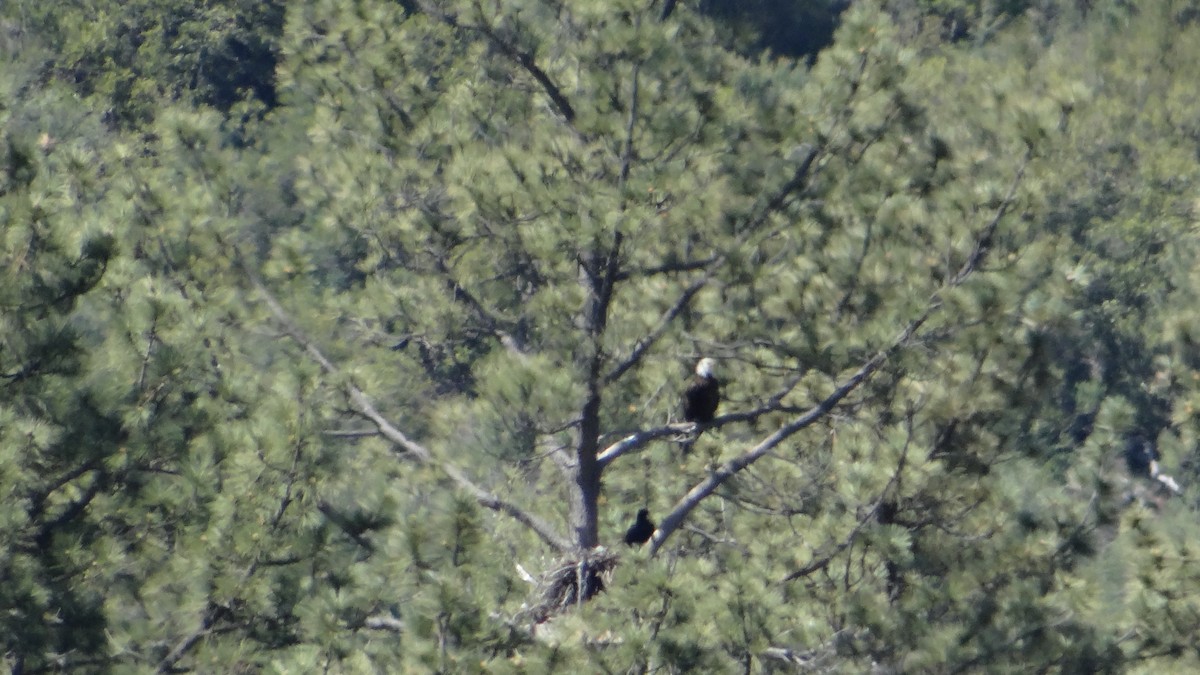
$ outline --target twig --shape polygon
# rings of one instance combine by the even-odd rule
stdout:
[[[908,436],[896,469],[869,510],[855,525],[845,539],[826,555],[787,575],[780,583],[785,583],[808,575],[827,566],[840,553],[853,544],[861,530],[869,523],[875,521],[878,517],[880,508],[889,494],[896,489],[906,464],[908,452],[912,438],[911,414],[910,412]]]

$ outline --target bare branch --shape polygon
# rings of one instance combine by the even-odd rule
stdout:
[[[67,472],[30,496],[29,501],[31,505],[30,516],[39,517],[44,510],[46,499],[57,490],[87,473],[97,469],[101,463],[100,459],[94,458]]]
[[[414,459],[436,465],[465,491],[472,495],[482,506],[507,515],[522,523],[540,536],[543,541],[560,553],[571,550],[571,544],[555,532],[551,526],[541,519],[481,488],[456,467],[446,462],[436,461],[430,451],[420,444],[410,439],[380,414],[368,397],[354,384],[344,379],[343,389],[349,399],[354,411],[371,421],[383,436]],[[273,314],[291,338],[301,345],[305,352],[329,374],[337,376],[341,372],[298,327],[275,297],[243,261],[242,267],[251,283],[260,294]]]
[[[371,616],[366,618],[363,623],[363,627],[374,630],[386,631],[396,633],[403,633],[405,626],[401,620],[386,614],[379,614],[381,615]]]
[[[708,268],[719,260],[719,256],[711,256],[705,259],[670,262],[659,265],[619,272],[617,276],[617,281],[653,276],[661,274],[694,271]]]
[[[654,345],[668,330],[672,322],[683,311],[698,292],[710,281],[712,276],[711,272],[692,282],[683,292],[672,306],[665,311],[658,323],[651,332],[638,341],[628,357],[610,371],[604,378],[605,384],[610,384],[618,379],[631,368],[638,364],[648,349]]]
[[[194,645],[211,632],[209,614],[209,610],[204,610],[200,628],[180,640],[159,664],[156,671],[160,673],[171,672],[176,664]]]
[[[696,424],[692,422],[682,422],[635,432],[610,445],[602,451],[597,458],[601,467],[605,467],[620,456],[641,448],[651,441],[661,438],[691,432],[696,428]]]
[[[690,422],[675,423],[635,432],[608,446],[599,454],[598,459],[603,468],[621,456],[637,450],[654,440],[665,437],[713,428],[718,428],[731,423],[752,421],[766,414],[774,412],[800,412],[797,408],[782,405],[782,400],[801,380],[803,374],[798,374],[764,404],[750,410],[724,414],[717,417],[708,424],[700,425]]]
[[[1006,195],[997,209],[993,217],[976,238],[976,243],[971,254],[957,273],[949,282],[950,287],[961,285],[966,278],[977,269],[989,250],[1000,221],[1008,211],[1014,201],[1016,193],[1032,155],[1032,150],[1028,148]]]
[[[80,497],[74,500],[60,513],[50,520],[43,523],[34,537],[39,544],[44,544],[57,528],[69,523],[81,514],[100,492],[104,488],[108,487],[108,480],[104,473],[99,472],[93,478],[91,483]]]
[[[429,461],[433,458],[427,449],[410,439],[380,414],[363,392],[351,383],[346,383],[345,391],[355,411],[370,420],[379,430],[381,434],[420,461]],[[244,263],[243,267],[252,283],[287,334],[302,347],[307,354],[328,374],[338,374],[339,370],[298,327],[275,297]]]
[[[770,647],[763,650],[759,655],[762,659],[776,661],[802,669],[807,672],[829,669],[829,663],[837,658],[837,643],[840,639],[840,631],[824,644],[814,649],[805,651],[799,651],[783,647]]]
[[[913,437],[912,426],[911,412],[908,419],[908,435],[902,453],[895,471],[870,508],[858,521],[844,540],[827,553],[804,567],[790,573],[780,582],[785,583],[806,576],[827,566],[833,561],[836,556],[853,544],[862,530],[868,523],[876,522],[879,517],[880,510],[886,498],[898,485],[907,461],[908,451]]]
[[[746,231],[754,231],[763,224],[771,214],[779,210],[787,203],[788,197],[806,185],[815,160],[818,154],[818,148],[805,144],[798,149],[802,157],[791,179],[771,197],[760,212],[746,222]]]
[[[692,282],[684,291],[676,301],[663,315],[654,329],[637,343],[628,357],[609,372],[604,379],[604,384],[610,384],[618,379],[627,371],[638,364],[646,352],[651,347],[665,334],[671,323],[687,306],[695,295],[706,285],[711,278],[714,270],[725,262],[725,256],[718,255],[701,262],[700,268],[708,270],[706,274]],[[787,202],[787,198],[806,184],[818,153],[817,148],[805,145],[799,149],[802,157],[790,180],[768,200],[765,206],[758,214],[747,221],[745,232],[753,232],[774,212],[781,208]],[[614,281],[626,278],[618,274]]]
[[[378,428],[368,428],[370,429],[350,430],[335,430],[337,429],[324,430],[322,433],[327,436],[337,438],[357,438],[372,437],[380,435]]]
[[[501,328],[501,320],[485,307],[473,294],[454,278],[453,274],[442,258],[435,256],[435,267],[442,276],[445,283],[453,298],[461,302],[471,309],[484,324],[484,329],[493,334],[506,349],[512,354],[519,357],[525,356],[524,349],[509,332]]]
[[[626,134],[623,146],[618,181],[618,189],[622,190],[626,184],[631,170],[633,151],[633,137],[638,114],[639,92],[639,79],[641,63],[639,62],[634,65],[632,76],[630,108],[626,130]]]
[[[605,384],[610,384],[618,379],[631,368],[638,364],[648,349],[665,335],[673,320],[679,316],[698,292],[704,288],[711,279],[715,269],[725,261],[725,256],[717,255],[704,260],[683,265],[675,264],[674,269],[694,268],[707,269],[706,274],[693,281],[683,292],[673,305],[665,311],[655,328],[635,345],[629,356],[605,376]],[[761,212],[747,221],[746,232],[754,231],[769,215],[783,206],[788,196],[805,185],[818,152],[815,147],[807,146],[801,148],[803,156],[792,177],[777,193],[770,198]],[[672,265],[643,271],[650,273],[673,270]],[[617,281],[629,277],[618,275]]]

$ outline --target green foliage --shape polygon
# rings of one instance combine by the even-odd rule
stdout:
[[[1132,9],[1120,3],[915,3],[846,9],[832,43],[807,64],[744,55],[777,39],[756,26],[786,25],[775,10],[833,12],[833,4],[757,3],[731,19],[717,3],[679,4],[666,22],[648,2],[452,2],[154,3],[6,4],[0,99],[0,541],[0,651],[12,671],[523,672],[991,671],[1148,672],[1195,668],[1196,483],[1200,362],[1195,357],[1197,92],[1188,78],[1199,44],[1191,2]],[[678,394],[699,355],[717,357],[725,415],[681,455]],[[1130,438],[1150,440],[1183,493],[1123,465]],[[659,522],[659,537],[640,549],[617,545],[640,506]],[[615,570],[587,578],[580,549],[599,544],[620,555]],[[579,587],[604,585],[582,603]]]
[[[180,2],[172,0],[139,0],[135,2],[72,1],[53,4],[15,0],[0,8],[0,16],[12,21],[15,30],[31,33],[56,48],[49,66],[56,77],[74,86],[81,95],[97,97],[96,107],[106,111],[106,118],[125,127],[148,121],[163,100],[179,100],[227,111],[242,100],[251,99],[268,108],[276,103],[274,71],[278,55],[277,43],[284,21],[284,4],[277,2]]]

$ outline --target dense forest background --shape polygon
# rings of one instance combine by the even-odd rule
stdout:
[[[0,661],[11,672],[658,672],[1180,672],[1200,670],[1200,462],[1200,232],[1200,3],[1192,1],[770,0],[391,1],[6,0],[0,11]],[[724,396],[716,421],[698,430],[680,418],[679,396],[698,357],[714,357]],[[641,507],[659,526],[645,546],[624,546],[621,537]]]

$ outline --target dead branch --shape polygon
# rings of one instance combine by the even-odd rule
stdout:
[[[877,522],[882,506],[889,496],[897,489],[907,461],[908,452],[912,439],[912,419],[910,413],[908,435],[896,469],[891,477],[871,506],[861,517],[845,538],[824,555],[811,562],[804,567],[790,573],[782,579],[781,584],[806,576],[824,568],[830,564],[838,554],[852,546],[861,531],[867,524]]]

